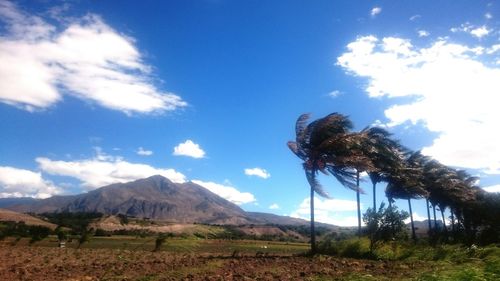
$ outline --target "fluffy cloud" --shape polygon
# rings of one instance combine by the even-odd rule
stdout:
[[[481,38],[490,34],[491,30],[486,26],[485,25],[481,26],[476,26],[472,25],[469,23],[464,23],[466,24],[461,24],[461,26],[452,28],[450,30],[455,33],[458,32],[463,32],[468,33],[473,36],[477,38]]]
[[[339,57],[337,63],[351,74],[368,78],[366,91],[370,97],[385,97],[389,98],[412,97],[404,102],[390,106],[384,112],[389,121],[388,125],[395,126],[410,123],[414,125],[421,124],[431,131],[439,134],[431,146],[424,148],[422,152],[448,165],[482,170],[487,173],[500,174],[500,132],[497,127],[500,114],[498,107],[498,93],[500,89],[500,68],[487,62],[499,60],[494,48],[485,46],[471,48],[465,45],[450,43],[444,39],[440,39],[427,48],[418,48],[412,45],[409,39],[391,37],[379,39],[374,36],[365,36],[347,45],[348,51]]]
[[[10,167],[0,166],[0,197],[25,197],[46,198],[61,193],[61,189],[55,185],[50,181],[43,179],[41,173],[28,170]]]
[[[119,157],[107,155],[97,150],[97,154],[94,158],[74,161],[57,161],[42,157],[36,158],[36,162],[38,163],[41,170],[49,174],[76,178],[82,182],[82,186],[88,190],[90,190],[110,184],[127,182],[155,175],[161,175],[177,183],[184,183],[186,179],[184,175],[172,169],[160,169],[144,164],[132,163],[125,161]]]
[[[269,206],[269,209],[273,210],[280,209],[280,206],[278,204],[274,203],[273,204]]]
[[[66,19],[64,26],[54,26],[41,18],[21,11],[12,3],[5,1],[0,1],[0,21],[3,25],[5,32],[0,38],[0,100],[1,102],[31,111],[48,108],[61,100],[65,94],[96,103],[104,107],[129,113],[146,113],[173,110],[188,105],[179,96],[159,90],[152,84],[151,67],[143,62],[143,58],[135,46],[134,39],[121,34],[110,27],[98,16],[91,14],[79,19]]]
[[[139,147],[137,151],[135,152],[139,155],[144,156],[149,156],[153,154],[153,151],[149,150],[145,150],[143,147]]]
[[[417,213],[418,212],[413,212],[413,220],[416,221],[424,221],[428,219],[428,217],[426,216],[422,216]],[[406,224],[411,223],[411,218],[409,217],[404,221]]]
[[[314,201],[315,205],[315,221],[341,226],[353,226],[357,225],[356,206],[356,201],[336,199],[323,199],[315,197]],[[293,211],[289,216],[299,218],[310,220],[310,198],[307,198],[302,201],[297,210]],[[361,206],[362,210],[363,206]]]
[[[199,180],[192,180],[192,182],[201,186],[229,201],[238,205],[244,204],[246,203],[255,202],[256,200],[253,194],[246,192],[240,192],[235,188],[231,186],[224,185],[212,182],[207,182]]]
[[[202,158],[205,156],[205,152],[201,149],[199,145],[195,143],[191,140],[187,140],[183,143],[181,143],[177,145],[174,149],[173,155],[180,156],[187,156],[195,158]]]
[[[492,185],[494,186],[483,187],[484,190],[488,192],[500,192],[500,185]]]
[[[472,35],[478,38],[481,38],[489,34],[490,32],[490,31],[486,26],[482,26],[471,30],[470,33]]]
[[[418,30],[418,36],[421,37],[426,37],[430,35],[430,33],[428,31],[424,30]]]
[[[256,167],[257,168],[250,168],[244,169],[244,170],[245,175],[252,176],[256,176],[265,179],[269,178],[271,175],[264,169]]]
[[[379,14],[381,13],[382,9],[381,7],[374,7],[370,12],[370,14],[373,18],[374,17]]]

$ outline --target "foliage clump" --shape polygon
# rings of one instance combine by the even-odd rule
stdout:
[[[371,209],[370,207],[363,216],[363,220],[366,225],[365,230],[370,240],[370,251],[374,250],[380,242],[386,242],[407,237],[405,221],[410,215],[405,211],[398,211],[397,207],[394,205],[385,208],[385,203],[382,201],[378,210]]]

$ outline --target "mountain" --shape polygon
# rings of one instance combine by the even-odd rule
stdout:
[[[429,227],[428,226],[428,219],[421,221],[415,221],[414,224],[416,231],[417,236],[427,236],[428,234]],[[436,223],[436,225],[438,229],[442,229],[443,228],[443,224],[441,220],[437,220]],[[411,232],[411,224],[409,223],[407,224],[406,224],[409,231],[410,234]],[[434,220],[431,220],[431,226],[434,227]]]
[[[116,215],[121,214],[133,217],[182,223],[226,224],[231,225],[256,224],[272,224],[307,225],[307,221],[299,219],[269,214],[246,212],[239,207],[204,188],[191,182],[179,184],[173,182],[162,176],[158,175],[126,183],[119,183],[106,186],[83,194],[68,196],[56,196],[46,199],[34,201],[22,204],[11,205],[5,208],[20,212],[38,213],[51,212],[98,212],[108,215]]]
[[[110,185],[82,194],[70,196],[55,196],[47,199],[35,201],[31,203],[12,206],[7,207],[15,211],[36,213],[53,212],[98,212],[112,215],[121,214],[134,217],[145,218],[183,223],[238,224],[252,223],[253,221],[243,210],[236,205],[222,198],[202,187],[191,182],[179,184],[174,183],[164,177],[158,175],[126,183],[119,183]]]
[[[11,206],[23,204],[31,204],[40,199],[37,199],[29,197],[19,197],[17,198],[0,198],[0,208],[5,208]]]

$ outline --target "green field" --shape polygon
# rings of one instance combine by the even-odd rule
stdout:
[[[305,253],[309,250],[309,244],[299,243],[253,240],[229,240],[189,238],[176,238],[168,238],[161,248],[161,251],[176,253],[189,253],[200,254],[204,253],[224,255],[256,255],[257,253],[265,255],[289,255]],[[111,237],[94,237],[88,242],[81,245],[81,248],[96,249],[118,249],[127,250],[150,251],[154,250],[156,237],[113,236]],[[34,244],[35,247],[58,247],[58,242],[56,236],[51,236]],[[71,248],[75,248],[79,245],[76,239],[71,242],[67,242],[66,247]],[[18,245],[26,245],[30,242],[28,238],[24,238],[17,242]],[[7,239],[5,242],[13,243],[14,239]]]

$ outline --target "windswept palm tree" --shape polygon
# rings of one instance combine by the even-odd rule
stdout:
[[[408,201],[409,210],[411,223],[412,235],[413,240],[416,240],[416,236],[412,210],[411,199],[418,199],[427,197],[429,193],[424,187],[423,178],[423,168],[421,165],[424,156],[419,152],[414,152],[408,156],[405,162],[405,166],[395,174],[391,174],[388,179],[388,184],[386,188],[386,194],[390,201],[394,198],[405,199]]]
[[[397,171],[401,169],[404,164],[404,154],[408,151],[398,141],[391,138],[391,133],[384,129],[379,127],[367,127],[360,132],[364,140],[363,149],[363,153],[370,158],[374,168],[368,173],[373,187],[373,209],[377,209],[376,196],[376,185],[381,182],[386,181],[391,174],[397,173]]]
[[[367,159],[360,154],[359,159],[351,153],[351,149],[357,141],[348,131],[352,128],[352,124],[348,117],[338,113],[333,113],[307,124],[309,118],[309,114],[304,114],[299,117],[296,123],[296,142],[289,141],[288,146],[292,151],[296,155],[302,160],[307,180],[310,186],[310,203],[311,225],[311,252],[316,253],[315,236],[314,213],[314,194],[316,193],[322,197],[329,198],[328,194],[323,188],[317,180],[316,176],[319,171],[325,174],[331,174],[344,186],[353,190],[358,190],[359,188],[356,184],[356,174],[352,167],[352,165]]]

